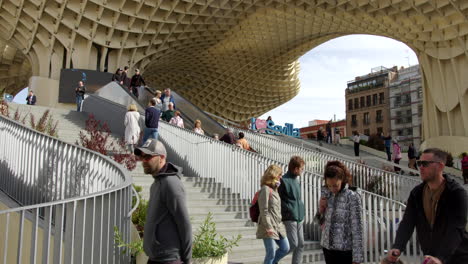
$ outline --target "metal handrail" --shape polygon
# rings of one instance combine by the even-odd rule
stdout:
[[[397,174],[356,162],[345,158],[340,155],[331,155],[320,151],[316,151],[283,141],[257,133],[242,129],[232,127],[233,131],[238,132],[243,132],[248,140],[266,157],[280,162],[287,163],[293,154],[302,156],[303,158],[312,162],[306,163],[306,169],[319,174],[323,174],[324,165],[329,161],[334,160],[339,160],[345,164],[350,170],[353,177],[353,183],[358,187],[365,189],[373,188],[375,193],[384,195],[386,197],[406,203],[407,196],[412,188],[421,183],[420,179]]]
[[[254,194],[260,187],[260,178],[267,167],[272,164],[278,165],[285,171],[287,167],[286,163],[257,154],[220,141],[209,139],[202,135],[160,122],[159,137],[171,154],[170,158],[175,163],[183,167],[186,175],[207,178],[212,178],[216,182],[222,183],[224,188],[218,190],[220,195],[225,198],[234,197],[242,199],[247,206]],[[359,189],[363,210],[363,227],[364,237],[365,263],[378,263],[385,255],[385,250],[390,249],[394,240],[398,222],[402,218],[405,206],[403,203],[372,193]],[[318,210],[318,205],[321,194],[321,189],[324,182],[322,176],[309,170],[300,177],[302,194],[305,207],[304,232],[307,239],[318,241],[321,235],[321,227],[313,221],[315,214]],[[421,255],[414,233],[404,257],[405,263],[419,263]],[[246,212],[242,211],[242,217],[247,218]]]
[[[126,217],[131,208],[132,192],[132,179],[124,168],[109,158],[79,146],[72,145],[26,127],[12,120],[0,116],[0,170],[2,174],[0,181],[0,190],[9,196],[11,201],[6,200],[0,201],[3,208],[11,207],[15,202],[23,207],[4,209],[0,213],[0,244],[0,263],[50,263],[130,263],[130,253],[122,253],[114,243],[114,227],[118,227],[124,241],[130,242],[130,218]]]

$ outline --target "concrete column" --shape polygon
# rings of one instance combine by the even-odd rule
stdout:
[[[34,92],[37,98],[37,102],[36,104],[41,106],[58,107],[59,84],[58,80],[37,76],[32,76],[29,81],[29,85],[30,89]]]

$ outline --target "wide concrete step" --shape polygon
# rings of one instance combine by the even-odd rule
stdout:
[[[216,221],[216,228],[238,227],[251,227],[256,228],[256,226],[254,223],[247,219],[219,219],[217,220]],[[199,227],[204,221],[204,219],[196,219],[198,220],[193,220],[191,221],[192,225],[192,227]]]

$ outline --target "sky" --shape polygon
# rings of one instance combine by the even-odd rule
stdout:
[[[370,73],[372,68],[382,66],[389,68],[396,65],[397,67],[419,64],[416,55],[406,44],[389,38],[369,35],[350,35],[328,41],[308,52],[299,59],[301,67],[299,75],[301,87],[297,96],[284,104],[260,116],[261,120],[271,116],[275,124],[283,126],[287,123],[292,123],[297,128],[308,126],[308,122],[315,119],[328,120],[333,119],[336,114],[336,120],[345,119],[345,90],[348,81],[352,80],[356,77]]]

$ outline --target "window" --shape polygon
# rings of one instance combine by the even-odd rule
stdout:
[[[411,109],[408,109],[406,112],[406,123],[411,123],[412,121],[412,113]]]
[[[377,100],[378,96],[379,95],[375,94],[373,96],[373,104],[374,106],[377,105]]]
[[[418,116],[420,116],[421,117],[423,113],[423,105],[421,104],[419,105],[418,106]]]
[[[423,96],[422,89],[420,86],[418,89],[418,99],[421,99]]]
[[[363,118],[363,123],[367,125],[370,124],[369,112],[365,112],[367,113],[364,113]]]
[[[352,115],[351,126],[357,126],[357,119],[356,115]]]
[[[401,122],[401,111],[397,111],[396,113],[395,120],[396,124],[400,124]]]
[[[377,134],[380,135],[383,133],[383,127],[378,127],[377,130]]]
[[[348,110],[353,110],[353,101],[354,100],[350,99],[348,101]]]
[[[361,97],[360,98],[360,107],[363,108],[365,107],[365,97],[363,96]]]
[[[385,100],[384,96],[384,93],[380,93],[379,96],[379,104],[384,104],[384,98]]]
[[[395,97],[394,106],[395,107],[396,107],[400,106],[401,102],[401,95],[400,97],[399,95]]]
[[[359,100],[360,99],[356,98],[354,100],[354,109],[358,109],[359,107]]]
[[[377,110],[376,113],[376,122],[379,123],[383,122],[382,110]]]
[[[369,129],[365,129],[364,132],[365,135],[370,136],[370,130]]]
[[[371,105],[371,96],[369,95],[367,96],[366,97],[366,101],[367,107],[370,107]]]

